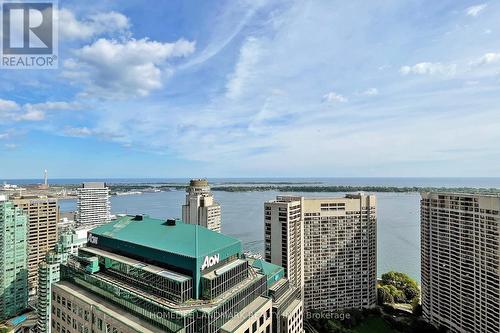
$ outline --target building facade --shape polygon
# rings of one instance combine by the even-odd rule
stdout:
[[[60,235],[59,240],[54,249],[47,254],[45,261],[39,265],[38,280],[38,293],[37,314],[38,316],[36,333],[51,333],[51,314],[52,316],[51,305],[52,285],[60,280],[60,265],[66,262],[70,255],[76,255],[78,248],[83,247],[87,243],[86,231],[83,237],[79,231],[69,231]]]
[[[272,326],[270,287],[284,279],[284,270],[276,265],[252,261],[244,257],[240,241],[197,225],[188,224],[178,220],[160,220],[140,215],[136,216],[125,216],[89,231],[87,246],[78,250],[78,255],[70,256],[67,262],[61,265],[61,280],[52,285],[51,327],[57,331],[74,332],[101,332],[105,326],[107,332],[175,332],[198,333],[239,332],[241,327],[249,327],[266,332],[272,330]]]
[[[193,224],[197,224],[216,232],[221,232],[221,209],[219,204],[214,200],[214,196],[210,191],[209,182],[205,179],[196,179],[191,181],[186,191],[187,193],[185,203],[182,207],[182,220],[186,223]]]
[[[500,323],[500,212],[500,196],[451,193],[421,193],[421,276],[423,317],[437,327],[445,327],[452,333],[476,332],[495,333],[499,331]]]
[[[21,209],[15,207],[13,203],[7,200],[5,196],[0,196],[0,320],[5,320],[16,316],[22,312],[27,308],[28,298],[27,247],[27,217]]]
[[[24,196],[11,199],[15,206],[23,210],[28,218],[28,283],[30,290],[30,294],[35,294],[37,290],[38,280],[38,267],[40,263],[44,261],[47,253],[54,248],[57,241],[57,226],[59,219],[59,211],[57,199],[40,196]]]
[[[109,190],[105,183],[99,182],[89,182],[87,183],[83,183],[81,187],[77,189],[77,206],[76,221],[78,225],[97,225],[107,223],[111,220],[111,210],[109,195]]]
[[[267,260],[273,263],[283,265],[286,269],[288,279],[302,290],[305,310],[335,311],[339,309],[372,307],[376,305],[376,198],[372,195],[356,194],[338,198],[310,198],[287,196],[279,196],[276,200],[265,203],[264,211],[265,217],[265,255]]]
[[[300,197],[284,196],[278,196],[276,200],[267,202],[264,205],[265,233],[265,257],[266,261],[280,266],[285,269],[285,273],[291,284],[303,290],[304,282],[304,268],[303,263],[304,237],[304,230],[302,210],[303,202],[304,198]]]

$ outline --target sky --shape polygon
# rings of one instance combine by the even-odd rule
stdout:
[[[41,178],[46,168],[52,178],[207,177],[500,177],[500,5],[499,1],[423,0],[338,1],[332,0],[232,0],[228,1],[184,0],[159,1],[131,0],[70,1],[60,0],[57,15],[59,26],[59,68],[54,70],[0,70],[0,179]]]

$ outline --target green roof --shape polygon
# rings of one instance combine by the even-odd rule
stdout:
[[[253,262],[252,266],[260,270],[262,274],[266,275],[268,280],[268,285],[270,286],[277,282],[280,278],[284,277],[284,269],[280,266],[265,261],[265,260],[261,259],[257,259]]]
[[[239,245],[240,241],[238,239],[215,232],[201,226],[189,224],[187,224],[177,219],[175,225],[167,225],[166,220],[151,218],[147,215],[143,215],[141,220],[136,220],[135,216],[123,216],[114,221],[92,229],[90,233],[97,236],[101,236],[163,251],[193,258],[197,258],[209,255],[214,252],[224,249],[230,246]],[[198,249],[195,241],[196,237],[198,238]]]

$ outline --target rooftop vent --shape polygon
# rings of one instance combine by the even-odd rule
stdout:
[[[176,220],[174,219],[167,219],[165,223],[164,224],[168,226],[175,226],[176,224]]]

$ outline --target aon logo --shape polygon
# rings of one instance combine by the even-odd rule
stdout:
[[[220,262],[220,258],[219,254],[217,254],[213,256],[206,256],[202,265],[201,270],[205,270],[205,269],[213,266],[219,263]]]

